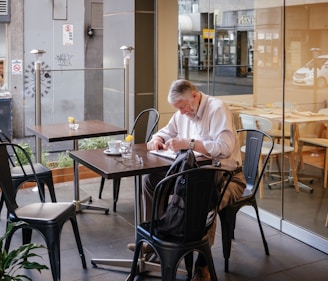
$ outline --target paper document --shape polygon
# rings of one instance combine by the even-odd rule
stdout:
[[[174,160],[176,158],[177,154],[177,153],[171,150],[151,150],[150,153],[155,155],[163,157]],[[198,152],[194,151],[193,151],[195,155],[195,157],[203,156],[202,155],[202,154]]]

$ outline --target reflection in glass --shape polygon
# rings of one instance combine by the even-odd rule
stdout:
[[[199,0],[197,10],[180,8],[180,13],[189,18],[192,23],[189,30],[180,30],[180,37],[197,51],[195,60],[190,67],[190,78],[203,92],[223,98],[231,107],[238,125],[238,114],[243,111],[268,117],[273,121],[274,129],[280,130],[282,136],[275,140],[280,143],[285,142],[294,146],[297,153],[299,137],[320,137],[327,138],[325,121],[320,121],[321,114],[319,110],[328,107],[327,89],[328,83],[328,4],[321,1],[277,1],[261,0],[247,1]],[[284,221],[298,227],[305,239],[292,232],[295,237],[309,241],[316,241],[317,236],[324,237],[328,244],[328,236],[326,224],[328,200],[327,189],[323,188],[323,176],[324,154],[322,150],[304,146],[300,154],[298,177],[301,188],[300,192],[296,192],[293,185],[293,179],[289,177],[290,167],[284,157],[273,159],[269,166],[270,171],[275,172],[276,176],[265,176],[265,198],[257,200],[260,207],[278,220],[276,226],[284,231]],[[269,189],[267,184],[278,179],[285,179],[284,184]],[[187,2],[191,5],[196,1],[178,1],[186,7]],[[198,25],[194,23],[199,14]],[[316,242],[311,242],[316,247]]]

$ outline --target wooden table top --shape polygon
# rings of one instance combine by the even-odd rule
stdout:
[[[296,111],[292,112],[286,112],[284,121],[287,123],[298,123],[319,122],[328,122],[328,115],[316,113],[308,111]],[[276,108],[260,108],[254,107],[244,108],[240,108],[232,107],[232,111],[238,114],[240,113],[258,116],[264,117],[269,119],[278,121],[282,121],[282,109]]]
[[[85,138],[99,137],[104,136],[126,134],[127,130],[105,122],[98,120],[88,120],[86,121],[78,121],[79,128],[75,130],[76,129],[70,129],[68,123],[50,124],[31,126],[27,128],[29,130],[38,137],[45,140],[49,142],[53,142],[69,140],[73,140]]]
[[[124,160],[119,154],[118,156],[112,155],[107,155],[104,153],[104,149],[88,150],[73,151],[69,152],[70,157],[77,162],[87,167],[105,178],[109,179],[133,176],[168,170],[173,162],[173,160],[151,154],[147,151],[146,144],[135,144],[133,147],[133,153],[136,154],[143,159],[143,164],[141,164],[131,160]],[[202,165],[211,164],[212,160],[201,157],[196,159],[201,162]]]

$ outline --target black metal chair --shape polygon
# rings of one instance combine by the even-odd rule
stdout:
[[[236,215],[241,208],[245,206],[253,206],[255,210],[265,250],[266,255],[269,255],[269,249],[264,234],[259,216],[258,208],[255,195],[258,189],[271,153],[274,145],[274,141],[270,135],[264,132],[254,129],[241,129],[236,132],[240,133],[245,132],[246,134],[245,138],[246,144],[244,158],[243,170],[246,180],[246,188],[242,197],[233,204],[226,207],[218,212],[220,217],[221,224],[222,238],[223,253],[225,261],[225,272],[229,272],[229,261],[231,250],[231,242],[235,237],[234,233],[236,222]],[[266,147],[265,145],[266,152],[265,157],[259,170],[259,165],[263,141],[266,137]]]
[[[157,110],[153,108],[148,108],[150,109],[146,109],[139,113],[135,120],[133,127],[130,134],[133,136],[137,127],[145,127],[144,133],[145,137],[144,141],[147,142],[149,141],[152,135],[154,130],[158,123],[159,119],[159,114]],[[117,179],[113,179],[113,208],[114,212],[116,212],[116,208],[119,195],[120,185],[121,179],[119,178]],[[105,178],[102,178],[101,181],[98,198],[101,199],[105,181]],[[147,126],[143,125],[147,124]]]
[[[35,177],[32,168],[32,166],[38,177],[39,183],[38,189],[40,196],[41,202],[45,202],[45,190],[44,185],[46,184],[48,188],[50,196],[52,202],[56,202],[56,198],[53,180],[52,171],[41,163],[37,163],[27,164],[23,163],[19,156],[20,155],[19,151],[25,150],[22,146],[18,150],[14,147],[7,156],[10,162],[10,167],[11,175],[14,187],[16,192],[23,183],[28,182],[35,182]],[[5,134],[1,129],[0,132],[0,143],[6,142],[11,144],[11,141]],[[3,206],[4,199],[1,195],[0,204],[0,213]]]
[[[161,267],[162,276],[162,280],[167,281],[175,280],[177,269],[184,256],[188,277],[191,278],[193,264],[192,255],[194,251],[201,253],[204,257],[208,265],[212,281],[217,280],[210,247],[208,239],[205,235],[213,223],[216,216],[216,207],[218,203],[217,184],[217,172],[221,171],[226,175],[226,185],[223,190],[231,180],[231,173],[225,170],[211,166],[202,166],[202,167],[191,169],[168,176],[159,182],[155,188],[151,221],[142,223],[137,226],[136,241],[136,248],[129,281],[133,281],[138,269],[138,261],[143,242],[145,242],[152,247],[159,258]],[[174,184],[166,184],[176,182],[176,179],[184,181],[186,186],[183,231],[183,235],[178,237],[170,235],[165,235],[161,234],[157,227],[162,216],[163,211],[161,207],[163,203],[168,201],[172,188],[174,188]],[[211,210],[215,212],[213,216],[208,216]],[[213,205],[213,198],[216,199]],[[164,207],[168,204],[164,203]]]
[[[32,230],[36,230],[41,233],[47,245],[53,280],[60,280],[60,269],[61,265],[60,258],[60,237],[63,225],[67,220],[71,221],[77,245],[82,262],[83,268],[86,268],[86,263],[77,223],[76,216],[76,206],[72,203],[34,203],[19,207],[16,201],[16,190],[13,185],[9,162],[8,161],[8,152],[7,148],[15,147],[17,150],[22,148],[16,144],[6,143],[0,143],[0,167],[1,171],[0,176],[0,185],[8,211],[8,223],[21,221],[26,223],[17,226],[14,228],[6,240],[5,249],[8,251],[11,241],[12,236],[17,229],[22,229],[23,235],[23,245],[31,242]],[[40,185],[38,178],[32,165],[32,169],[37,185]],[[31,163],[32,163],[27,153],[23,149],[22,151]]]

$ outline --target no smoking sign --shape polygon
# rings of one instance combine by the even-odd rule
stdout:
[[[12,74],[22,74],[22,60],[13,60],[12,63]]]

